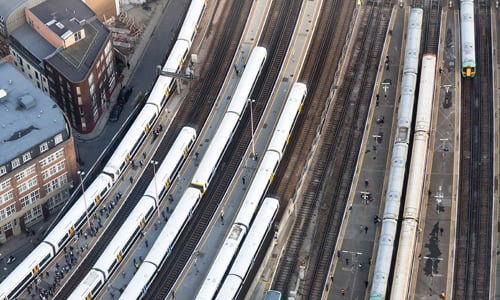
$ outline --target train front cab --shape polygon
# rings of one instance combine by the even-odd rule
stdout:
[[[474,65],[469,65],[465,64],[462,68],[462,77],[467,78],[474,78],[476,73],[476,69]]]

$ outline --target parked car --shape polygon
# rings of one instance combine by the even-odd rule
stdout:
[[[112,109],[109,116],[109,120],[110,122],[114,122],[118,121],[119,118],[122,110],[123,109],[123,105],[121,104],[115,104]]]
[[[118,98],[118,102],[121,104],[125,104],[128,100],[132,93],[133,89],[133,87],[131,86],[125,86],[121,88]]]

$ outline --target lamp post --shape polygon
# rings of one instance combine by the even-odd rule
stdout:
[[[248,99],[248,100],[250,104],[251,123],[251,128],[252,146],[252,155],[254,159],[258,159],[256,157],[255,148],[254,133],[253,116],[253,110],[252,103],[256,100],[250,99]]]
[[[156,179],[156,166],[158,163],[158,161],[152,160],[149,162],[153,165],[154,179],[153,177],[155,189],[155,200],[157,208],[157,212],[158,222],[160,222],[160,210],[158,198],[158,195]]]
[[[77,173],[79,175],[80,179],[80,181],[82,192],[84,199],[85,209],[87,222],[88,228],[89,231],[91,228],[90,218],[89,218],[87,206],[85,192],[84,187],[84,183],[82,177],[86,173],[82,170],[78,170]]]

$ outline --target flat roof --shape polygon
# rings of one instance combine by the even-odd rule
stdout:
[[[46,95],[13,66],[6,62],[0,62],[0,94],[4,94],[2,90],[6,92],[6,96],[0,99],[0,164],[4,164],[13,158],[21,155],[33,147],[38,145],[54,136],[67,128],[67,125],[63,113],[54,101]]]
[[[14,11],[25,3],[29,1],[27,0],[0,0],[0,16],[2,16],[6,19],[11,15],[13,11]]]
[[[41,62],[57,49],[48,42],[29,25],[30,24],[25,23],[11,33],[11,36],[21,44],[24,48],[29,50],[31,54],[37,58]]]

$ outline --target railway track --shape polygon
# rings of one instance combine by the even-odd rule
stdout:
[[[248,129],[250,125],[250,119],[247,111],[242,118],[233,139],[220,163],[216,174],[212,180],[211,187],[207,191],[192,219],[197,223],[191,222],[184,231],[169,258],[160,271],[158,276],[152,284],[146,297],[148,299],[163,299],[169,295],[174,295],[174,287],[176,282],[207,227],[225,193],[232,178],[238,167],[251,139],[251,135]],[[267,101],[270,97],[272,90],[292,36],[294,25],[299,15],[302,1],[274,1],[273,6],[279,13],[274,14],[270,22],[276,22],[272,29],[264,32],[270,32],[271,36],[263,36],[263,41],[259,44],[268,47],[268,59],[261,72],[261,78],[257,81],[255,91],[261,91],[258,95],[253,95],[252,99],[257,99],[253,114],[256,124],[261,117]],[[231,25],[221,27],[230,29],[241,22],[242,31],[245,19],[240,13],[249,11],[251,2],[245,1],[231,1],[233,6],[226,22]],[[228,35],[228,41],[236,48],[237,44],[233,41],[238,39],[240,35]],[[224,53],[225,57],[233,57],[234,53],[230,54]],[[220,46],[221,41],[216,39]],[[226,47],[221,47],[222,52]]]
[[[424,17],[423,24],[425,24],[423,29],[424,45],[422,54],[426,54],[431,53],[437,55],[438,51],[440,31],[441,27],[441,13],[442,9],[441,0],[430,0],[424,3]]]
[[[231,60],[237,48],[236,44],[232,42],[240,36],[244,28],[244,16],[248,16],[251,5],[241,1],[236,1],[232,3],[227,2],[230,7],[217,7],[226,12],[225,24],[217,28],[224,28],[215,34],[218,45],[213,53],[214,62],[213,67],[209,68],[206,76],[202,77],[201,88],[193,90],[188,97],[186,103],[186,109],[179,115],[180,119],[201,129],[219,92],[228,71],[231,66]],[[178,277],[181,273],[190,256],[216,208],[220,199],[211,202],[213,191],[209,189],[200,203],[191,220],[197,220],[196,224],[189,222],[167,260],[159,271],[158,275],[152,283],[145,297],[147,299],[163,299],[169,295]],[[217,175],[211,180],[215,183],[219,182],[222,176]],[[225,168],[223,159],[219,166],[219,170]],[[229,182],[230,178],[225,177],[223,182]],[[229,147],[227,153],[231,152]]]
[[[458,209],[455,271],[454,278],[454,299],[489,299],[490,276],[491,268],[490,263],[492,207],[493,195],[493,98],[490,84],[493,82],[491,66],[492,66],[490,14],[490,1],[480,1],[476,4],[475,11],[476,40],[476,48],[478,61],[476,79],[462,79],[462,94],[460,182]]]
[[[357,37],[357,49],[352,56],[350,65],[354,65],[353,71],[348,71],[345,80],[345,86],[339,88],[338,99],[346,99],[345,103],[339,107],[334,108],[332,119],[328,121],[325,133],[332,133],[332,138],[328,137],[321,145],[320,150],[321,159],[319,163],[327,163],[332,161],[329,171],[336,170],[344,170],[340,173],[330,173],[323,185],[322,189],[328,199],[333,199],[328,214],[323,220],[325,225],[320,224],[318,234],[320,240],[313,249],[318,250],[319,255],[315,255],[311,261],[310,268],[311,279],[304,283],[311,286],[306,298],[310,299],[320,297],[324,290],[324,284],[328,277],[330,263],[335,251],[335,247],[343,217],[343,213],[349,194],[368,111],[378,67],[389,22],[390,8],[384,7],[373,7],[364,7],[362,12],[362,27],[367,28],[374,28],[374,30],[367,30],[362,35]],[[345,155],[334,155],[342,152]],[[320,197],[320,193],[314,197]]]
[[[371,3],[361,9],[362,28],[375,28],[366,31],[357,38],[354,54],[346,64],[353,67],[348,70],[345,81],[349,83],[342,86],[329,108],[333,117],[327,117],[321,129],[324,136],[318,146],[319,155],[311,167],[312,182],[308,184],[297,210],[297,217],[287,247],[284,252],[272,288],[282,291],[287,296],[299,266],[300,256],[305,236],[309,231],[307,227],[320,205],[321,216],[318,222],[316,237],[312,252],[319,255],[311,255],[305,277],[301,284],[299,293],[306,299],[320,299],[324,289],[324,283],[328,276],[329,263],[334,253],[335,244],[351,183],[357,156],[375,80],[376,73],[388,24],[391,5],[385,6]],[[316,47],[309,54],[322,64],[310,69],[306,68],[304,75],[311,86],[312,98],[321,101],[328,98],[329,90],[320,87],[331,87],[333,78],[330,73],[325,71],[333,68],[323,62],[340,57],[342,40],[333,40],[334,46],[330,46],[332,40],[325,42],[328,36],[334,35],[329,30],[340,31],[339,27],[343,26],[342,33],[347,34],[350,20],[345,20],[343,24],[332,24],[327,30],[319,32],[312,45],[322,45],[324,48]],[[330,7],[323,9],[322,20],[341,19],[330,14],[337,14],[341,16],[351,15],[355,6],[344,6],[340,9],[329,3]],[[292,157],[297,161],[301,160],[300,155],[305,158],[309,149],[294,149]],[[314,122],[297,128],[307,127],[312,132],[306,133],[301,132],[300,137],[314,136]],[[287,174],[300,173],[300,169],[296,172],[290,172],[287,167]],[[323,74],[327,74],[330,78],[325,78]],[[344,152],[344,156],[338,154]],[[331,202],[325,199],[333,199]]]

